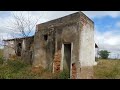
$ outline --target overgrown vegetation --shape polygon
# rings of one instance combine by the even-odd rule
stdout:
[[[50,71],[48,69],[44,69],[39,67],[40,68],[35,68],[34,66],[34,68],[30,65],[24,63],[23,61],[19,60],[9,60],[6,65],[3,63],[4,59],[3,60],[2,50],[0,50],[0,79],[69,79],[69,73],[68,71],[64,71],[56,74],[54,74]],[[98,62],[97,66],[94,66],[94,78],[97,79],[120,79],[120,60],[112,60],[104,59],[100,59],[96,61]]]
[[[67,71],[64,71],[59,74],[59,78],[62,79],[69,79],[70,78],[69,75],[69,71],[65,70]]]
[[[96,65],[94,68],[94,77],[97,79],[120,79],[120,60],[114,60],[101,59],[99,60],[98,61],[97,67]]]
[[[0,63],[0,79],[68,79],[69,77],[69,72],[65,71],[62,72],[57,74],[53,74],[53,73],[46,69],[40,68],[41,67],[37,68],[33,67],[29,65],[24,63],[23,61],[17,60],[9,60],[8,59],[7,64]],[[1,60],[3,59],[0,59],[0,62],[2,62]]]
[[[54,75],[53,78],[54,79],[69,79],[70,78],[69,73],[69,71],[67,70],[65,70],[59,73]]]
[[[3,51],[4,50],[0,49],[0,79],[48,79],[52,78],[52,73],[47,70],[40,68],[34,68],[30,65],[27,64],[20,60],[8,60],[7,63],[4,63],[5,60],[3,58]]]
[[[40,67],[39,68],[37,67],[32,67],[32,66],[27,64],[20,60],[8,60],[7,63],[4,63],[5,59],[4,61],[3,56],[2,50],[0,50],[0,79],[68,79],[69,77],[69,73],[66,71],[56,74],[54,74],[48,69],[44,69]]]
[[[37,68],[32,68],[30,65],[26,64],[23,62],[19,60],[13,60],[15,61],[10,60],[6,63],[8,64],[5,64],[1,63],[2,62],[4,61],[1,61],[3,59],[0,59],[0,75],[0,79],[69,79],[69,73],[68,71],[64,71],[60,73],[54,74],[48,70],[40,68],[41,67]],[[97,79],[120,79],[120,60],[112,60],[100,59],[102,60],[98,60],[98,62],[97,66],[94,66],[94,78]]]

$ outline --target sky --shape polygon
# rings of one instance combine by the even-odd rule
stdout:
[[[99,48],[99,49],[103,49],[107,50],[111,52],[110,57],[112,57],[114,58],[119,56],[120,59],[120,29],[120,11],[81,11],[85,14],[92,20],[93,20],[95,27],[95,42],[98,44]],[[71,14],[75,12],[78,12],[76,11],[32,11],[28,13],[33,17],[33,19],[39,18],[38,19],[40,20],[36,23],[38,24],[49,21],[53,19],[54,19],[65,16]],[[14,32],[5,27],[11,26],[13,25],[11,21],[13,21],[13,19],[12,14],[14,13],[19,15],[20,12],[16,11],[17,12],[13,11],[0,11],[0,36],[5,39],[10,38],[11,38],[10,33],[12,33]],[[23,14],[27,17],[28,16],[26,16],[28,12],[25,12],[24,10]],[[34,28],[31,34],[31,35],[34,34],[35,30],[35,28]]]

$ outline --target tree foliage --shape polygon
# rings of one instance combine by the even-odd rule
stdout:
[[[98,52],[100,53],[99,54],[102,59],[107,59],[109,55],[110,51],[109,53],[107,50],[102,50]]]

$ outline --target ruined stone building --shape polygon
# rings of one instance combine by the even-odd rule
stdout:
[[[16,48],[18,57],[19,55],[23,56],[25,58],[22,58],[32,63],[33,66],[38,67],[48,68],[54,73],[67,70],[69,73],[69,77],[74,79],[89,78],[93,78],[93,66],[95,62],[95,50],[94,31],[94,22],[81,12],[77,12],[57,19],[40,24],[36,25],[36,31],[34,37],[29,37],[32,39],[25,39],[25,38],[18,40],[7,40],[4,42],[9,42],[13,43],[14,41]],[[9,53],[8,51],[9,47],[5,47],[5,57],[7,57],[7,59],[10,55],[16,53],[11,51]],[[18,47],[22,47],[21,48],[20,50],[21,54],[19,52]],[[33,44],[33,48],[31,49],[30,48]],[[30,49],[31,50],[31,54],[30,51]]]

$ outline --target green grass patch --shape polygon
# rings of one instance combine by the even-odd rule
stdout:
[[[54,75],[53,79],[69,79],[70,78],[69,73],[69,71],[67,70],[65,70],[61,72],[56,74],[57,75]]]

